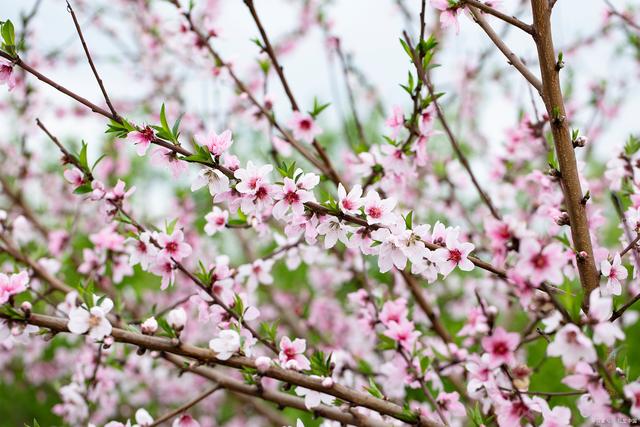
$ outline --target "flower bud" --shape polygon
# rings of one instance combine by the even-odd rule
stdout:
[[[156,332],[158,328],[158,324],[155,318],[152,316],[144,321],[141,325],[141,332],[146,335],[152,335]]]
[[[186,324],[186,312],[181,308],[177,308],[169,312],[167,316],[167,320],[169,324],[175,331],[179,332],[183,330]]]
[[[24,301],[21,305],[21,309],[27,317],[31,314],[32,306],[32,304],[28,301]]]
[[[573,142],[574,147],[584,147],[588,142],[588,138],[585,136],[578,136]]]
[[[103,343],[103,349],[109,349],[114,342],[114,338],[112,336],[108,336],[104,338]]]
[[[331,377],[327,377],[323,379],[322,383],[323,387],[327,388],[331,388],[334,384],[334,382],[332,378]]]
[[[256,362],[256,367],[259,373],[265,373],[271,365],[271,359],[267,357],[263,356],[256,358],[255,364]]]

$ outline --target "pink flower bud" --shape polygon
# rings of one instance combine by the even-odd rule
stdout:
[[[108,336],[104,338],[103,343],[103,348],[106,349],[110,348],[113,343],[114,343],[114,339],[112,336]]]
[[[170,325],[174,330],[179,331],[183,330],[186,323],[186,312],[181,307],[176,309],[172,310],[168,313],[167,320]]]
[[[261,373],[265,373],[271,365],[271,359],[267,357],[263,356],[257,358],[255,362],[257,370]]]
[[[156,332],[158,328],[158,324],[155,318],[151,317],[147,319],[141,324],[141,332],[146,335],[152,335]]]
[[[327,377],[323,379],[322,383],[323,387],[327,388],[331,388],[334,384],[334,382],[332,378],[331,377]]]
[[[25,314],[29,315],[31,312],[32,308],[32,304],[28,301],[24,301],[21,305],[21,309]]]

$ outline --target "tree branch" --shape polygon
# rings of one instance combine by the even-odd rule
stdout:
[[[559,70],[553,43],[550,17],[551,11],[548,0],[532,0],[535,40],[538,52],[542,82],[541,94],[550,120],[554,143],[560,170],[560,177],[566,207],[569,215],[572,238],[577,256],[577,263],[580,279],[585,296],[583,302],[584,308],[588,306],[588,297],[592,290],[598,287],[599,278],[594,259],[588,220],[581,187],[575,153],[569,130],[560,83]]]
[[[510,16],[480,1],[474,0],[464,0],[464,4],[472,6],[498,18],[509,24],[510,24],[524,31],[529,34],[533,34],[532,26],[521,21],[514,16]]]
[[[500,51],[504,54],[508,61],[508,63],[515,67],[526,80],[542,95],[542,83],[526,66],[515,53],[512,52],[500,37],[487,22],[482,13],[480,13],[478,9],[469,5],[469,9],[474,19]]]
[[[102,80],[98,73],[85,40],[78,21],[74,11],[69,2],[67,0],[67,11],[71,14],[75,27],[80,39],[82,46],[87,58],[89,64],[96,79],[103,96],[108,107],[111,113],[115,117],[119,117],[118,114],[113,106],[105,88]]]

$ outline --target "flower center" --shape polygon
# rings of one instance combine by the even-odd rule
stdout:
[[[307,131],[311,129],[311,121],[308,119],[302,119],[299,123],[300,128],[305,131]]]
[[[264,199],[268,196],[268,192],[265,186],[260,186],[256,192],[256,198],[260,200]]]
[[[461,261],[462,256],[461,252],[457,249],[452,249],[454,250],[449,250],[449,256],[447,260],[450,261],[451,261],[457,264]]]
[[[170,253],[176,253],[178,249],[178,245],[177,242],[171,241],[166,244],[165,249]]]
[[[295,192],[294,192],[291,191],[286,193],[284,198],[287,203],[289,204],[293,204],[299,202],[299,195]]]
[[[370,217],[377,219],[381,217],[382,215],[382,209],[381,211],[380,207],[374,206],[372,207],[370,207],[367,212]]]
[[[493,353],[497,355],[503,356],[508,354],[509,350],[508,347],[504,341],[500,341],[496,343],[495,343],[493,347]]]
[[[535,256],[531,258],[531,262],[537,270],[538,269],[542,269],[548,266],[548,260],[546,256],[545,256],[541,253],[535,255]]]
[[[91,315],[89,318],[89,326],[92,328],[99,326],[101,322],[101,318],[100,317],[95,315]]]

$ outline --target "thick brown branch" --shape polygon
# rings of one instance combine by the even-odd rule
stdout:
[[[402,420],[406,417],[403,408],[395,403],[374,397],[367,393],[354,390],[340,384],[335,384],[331,387],[324,386],[321,378],[313,378],[304,374],[272,365],[262,375],[297,386],[303,387],[325,393],[358,406],[362,406],[383,414]],[[257,369],[255,359],[243,356],[235,356],[225,360],[216,359],[216,354],[211,350],[183,343],[175,339],[146,335],[118,328],[113,328],[111,336],[118,342],[132,344],[150,350],[165,352],[195,360],[204,364],[216,364],[238,369],[248,368]],[[25,321],[30,324],[46,328],[54,332],[63,333],[69,332],[66,319],[33,313]],[[422,420],[421,425],[429,427],[441,426],[439,423],[429,420]]]
[[[586,308],[588,304],[588,296],[598,285],[599,278],[594,259],[588,220],[582,192],[576,158],[566,115],[553,42],[550,17],[551,13],[548,0],[532,0],[532,8],[534,21],[535,39],[538,52],[542,82],[541,94],[549,117],[551,121],[551,128],[560,170],[560,176],[565,203],[569,215],[572,238],[575,250],[578,255],[577,264],[581,282],[585,295],[583,301]]]

